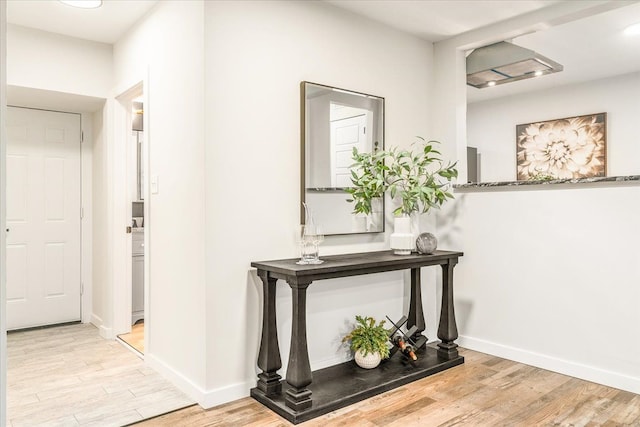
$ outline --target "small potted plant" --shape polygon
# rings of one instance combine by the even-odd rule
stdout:
[[[382,359],[389,357],[388,338],[388,332],[384,327],[384,319],[378,323],[371,317],[364,317],[356,315],[356,325],[352,331],[343,338],[343,342],[350,341],[350,348],[355,351],[355,360],[359,367],[370,369],[377,367]]]
[[[354,162],[351,173],[352,187],[346,190],[352,197],[346,201],[354,202],[354,213],[370,213],[372,200],[383,195],[388,189],[392,199],[399,198],[401,203],[394,211],[395,216],[394,233],[391,237],[391,246],[397,254],[409,254],[415,245],[415,237],[411,230],[411,215],[418,213],[426,213],[432,208],[439,208],[446,200],[454,198],[448,190],[452,179],[459,175],[455,163],[443,164],[440,152],[433,148],[439,141],[428,141],[418,136],[420,147],[402,151],[396,147],[371,154],[367,153],[360,153],[354,147],[353,156]]]

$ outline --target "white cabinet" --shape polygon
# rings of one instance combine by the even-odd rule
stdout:
[[[132,324],[135,324],[139,320],[144,318],[144,232],[136,230],[133,234],[132,239],[132,294]]]

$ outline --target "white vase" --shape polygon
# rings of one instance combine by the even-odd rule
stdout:
[[[394,231],[390,237],[390,246],[396,255],[408,255],[415,250],[416,236],[414,235],[417,227],[412,224],[416,222],[412,216],[404,215],[403,216],[395,217],[394,222]]]
[[[364,214],[352,214],[351,219],[351,224],[352,232],[357,233],[362,233],[368,231],[367,226],[368,216]]]
[[[365,369],[372,369],[378,366],[381,360],[381,355],[377,352],[373,353],[369,352],[365,357],[363,350],[358,350],[355,354],[355,360],[357,365]]]

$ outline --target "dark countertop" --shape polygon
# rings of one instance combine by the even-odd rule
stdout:
[[[631,182],[640,183],[640,175],[629,175],[627,176],[593,177],[592,178],[570,179],[561,179],[545,181],[512,181],[486,182],[459,184],[454,185],[454,189],[461,192],[471,190],[501,187],[521,187],[538,186],[561,185],[576,185],[600,183],[626,183]]]

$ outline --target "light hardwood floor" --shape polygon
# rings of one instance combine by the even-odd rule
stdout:
[[[307,427],[338,426],[368,427],[381,426],[528,426],[640,426],[640,395],[619,390],[473,351],[462,349],[461,353],[465,356],[465,364],[298,425]],[[207,410],[195,406],[142,422],[137,426],[272,426],[290,426],[291,424],[251,398],[245,398]]]
[[[8,334],[8,420],[7,425],[11,427],[30,426],[120,426],[190,405],[195,403],[146,365],[139,357],[121,343],[101,338],[96,328],[89,324],[70,325]]]
[[[138,324],[132,325],[131,332],[126,334],[122,334],[118,336],[120,339],[142,354],[144,354],[144,323],[136,323]]]

